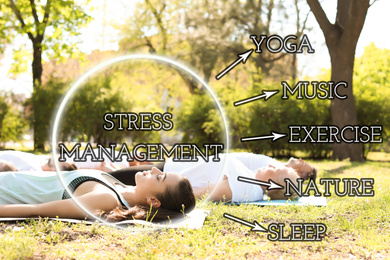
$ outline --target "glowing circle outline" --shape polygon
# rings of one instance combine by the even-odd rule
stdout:
[[[172,65],[177,69],[178,68],[184,71],[193,77],[204,86],[212,97],[219,110],[222,117],[225,130],[225,153],[228,153],[230,145],[229,144],[229,131],[226,119],[221,105],[212,90],[205,81],[189,68],[178,62],[162,56],[147,54],[130,54],[128,55],[120,56],[103,62],[89,70],[89,71],[81,76],[71,87],[62,100],[55,115],[54,123],[52,129],[52,150],[53,158],[58,158],[57,147],[58,140],[57,139],[59,124],[66,105],[73,94],[85,80],[97,72],[113,64],[124,61],[131,60],[150,60]],[[58,160],[53,160],[55,165],[56,171],[61,183],[72,199],[83,211],[96,220],[102,222],[107,225],[119,227],[113,223],[110,223],[101,219],[88,211],[73,195],[71,191],[70,191],[61,175]],[[220,181],[223,176],[221,171],[219,178]],[[224,159],[222,170],[225,165],[225,160]],[[142,229],[142,231],[147,231],[151,229]]]

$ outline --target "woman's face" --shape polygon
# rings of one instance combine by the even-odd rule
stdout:
[[[161,171],[155,167],[154,167],[149,171],[138,172],[135,177],[136,185],[137,189],[146,197],[151,196],[155,198],[156,194],[163,193],[169,186],[174,187],[178,185],[180,181],[183,177],[181,175],[174,173],[166,173]]]

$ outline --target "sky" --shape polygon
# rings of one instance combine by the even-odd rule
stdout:
[[[364,48],[372,42],[374,42],[377,47],[382,48],[390,49],[390,35],[384,29],[386,25],[390,25],[390,17],[388,13],[390,9],[390,0],[377,0],[369,9],[356,49],[356,57],[362,56]],[[308,34],[311,39],[315,39],[316,44],[313,46],[315,50],[315,54],[311,55],[307,55],[299,57],[299,67],[303,75],[315,76],[321,68],[330,68],[330,59],[328,50],[325,44],[325,39],[319,26],[315,19],[313,13],[309,17],[308,23],[313,29]],[[322,1],[322,5],[331,23],[335,20],[337,1],[333,0],[331,1],[328,0]]]
[[[109,24],[123,24],[127,18],[133,11],[137,1],[113,0],[91,0],[91,4],[94,8],[90,14],[95,18],[81,33],[83,43],[80,46],[81,51],[88,53],[95,49],[106,50],[116,50],[118,47],[119,30]],[[364,49],[369,43],[374,42],[377,47],[390,49],[390,34],[386,34],[383,29],[385,24],[390,25],[390,16],[387,14],[390,9],[390,0],[377,0],[369,9],[366,19],[358,44],[356,52],[357,57],[363,53]],[[302,75],[316,76],[321,68],[330,68],[330,59],[323,35],[313,15],[311,14],[308,21],[308,25],[312,28],[307,34],[315,50],[315,54],[309,55],[298,55],[298,63],[299,69]],[[0,62],[0,90],[12,90],[16,93],[23,93],[29,96],[32,91],[32,85],[31,66],[28,64],[29,72],[18,75],[15,79],[11,77],[8,72],[12,62],[12,48],[18,48],[19,44],[31,45],[27,38],[19,36],[15,39],[14,43],[7,48]],[[330,21],[334,21],[335,12],[337,0],[328,1],[330,0],[322,1],[322,5]]]

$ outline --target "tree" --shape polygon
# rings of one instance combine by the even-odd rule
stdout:
[[[59,56],[65,52],[72,53],[75,46],[71,44],[71,37],[78,35],[77,31],[88,22],[90,18],[79,5],[75,4],[74,1],[49,0],[45,1],[41,1],[37,4],[34,0],[22,0],[18,1],[10,0],[0,0],[1,13],[6,15],[9,20],[4,24],[0,23],[1,26],[8,31],[13,28],[16,33],[23,35],[27,35],[32,44],[33,54],[32,70],[33,78],[33,96],[34,117],[33,121],[34,133],[34,149],[44,149],[44,140],[47,133],[39,127],[41,120],[48,120],[40,115],[45,108],[43,104],[35,103],[38,99],[34,97],[44,95],[42,88],[41,90],[42,80],[42,53],[46,50],[52,50],[48,54],[52,56]],[[9,33],[4,36],[12,37],[14,34]]]
[[[26,132],[27,124],[23,111],[20,110],[21,105],[18,99],[17,95],[10,94],[8,93],[0,92],[0,147],[4,148],[8,141],[12,141],[23,140],[22,137]]]
[[[135,11],[129,19],[128,24],[121,29],[124,36],[120,42],[120,51],[124,52],[133,51],[146,51],[153,54],[155,53],[165,55],[169,54],[171,56],[182,57],[190,52],[188,44],[181,39],[183,36],[180,27],[181,16],[180,11],[183,6],[182,0],[170,1],[169,6],[165,1],[157,0],[145,0],[137,3]],[[193,94],[196,89],[200,88],[199,84],[194,78],[179,70],[178,72],[189,89]]]
[[[362,29],[364,24],[368,9],[370,5],[370,0],[338,0],[337,5],[337,9],[336,20],[334,24],[329,21],[321,5],[318,0],[306,0],[309,6],[321,28],[325,38],[331,60],[331,81],[338,82],[343,81],[347,83],[348,87],[340,90],[340,94],[349,96],[347,99],[341,100],[336,98],[331,101],[331,107],[332,123],[338,127],[341,128],[347,125],[356,125],[358,122],[354,96],[353,95],[353,72],[356,46]],[[351,161],[364,161],[362,144],[356,143],[347,144],[347,143],[334,143],[332,147],[333,153],[333,159],[343,159],[350,158]],[[353,138],[353,132],[346,132],[346,138]]]
[[[232,8],[236,7],[230,1],[212,0],[213,1],[194,0],[185,12],[185,33],[181,36],[188,42],[191,47],[189,53],[186,57],[190,64],[202,72],[204,80],[208,82],[212,75],[214,70],[221,61],[225,64],[237,58],[237,54],[246,50],[242,43],[243,41],[241,34],[237,30],[235,22],[231,17]]]
[[[381,125],[383,129],[382,133],[383,143],[368,143],[364,145],[364,155],[373,150],[381,150],[389,145],[390,137],[390,80],[390,50],[376,47],[374,43],[372,43],[365,47],[364,54],[355,60],[354,75],[354,90],[356,98],[356,102],[358,115],[358,123],[366,125]]]

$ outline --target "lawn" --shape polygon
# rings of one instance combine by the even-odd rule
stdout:
[[[351,163],[347,161],[336,162],[328,160],[310,162],[318,168],[320,178],[375,178],[375,196],[362,198],[350,197],[336,197],[333,191],[326,207],[298,206],[261,207],[244,205],[240,206],[230,206],[201,201],[202,207],[211,211],[203,227],[199,230],[173,229],[150,232],[137,232],[96,225],[89,226],[78,224],[72,225],[44,220],[15,224],[0,224],[0,259],[145,259],[179,259],[183,258],[202,259],[231,259],[244,258],[273,259],[277,258],[288,259],[390,259],[390,162],[381,160],[362,163]],[[287,228],[292,223],[324,223],[327,227],[326,235],[321,242],[272,242],[267,239],[267,234],[260,232],[252,232],[248,227],[224,218],[223,213],[228,213],[251,222],[255,220],[267,227],[270,223],[285,223]],[[380,158],[389,158],[387,154]],[[323,192],[323,186],[318,186]]]

